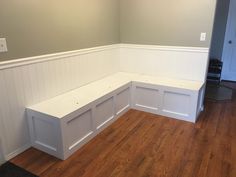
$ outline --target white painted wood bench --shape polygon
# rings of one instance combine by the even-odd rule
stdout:
[[[155,77],[137,74],[123,73],[117,73],[64,94],[29,107],[28,106],[27,110],[31,139],[32,146],[45,152],[64,160],[113,122],[119,117],[131,108],[192,122],[195,122],[201,110],[201,105],[203,94],[203,88],[204,84],[200,82]]]

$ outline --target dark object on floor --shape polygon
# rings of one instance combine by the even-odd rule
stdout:
[[[17,166],[10,162],[7,162],[1,166],[0,167],[0,177],[39,177],[27,171],[22,168]]]
[[[210,59],[210,61],[208,71],[207,81],[210,82],[219,84],[220,82],[222,67],[223,64],[221,60],[217,59]]]
[[[205,96],[206,98],[218,101],[232,100],[233,90],[224,86],[216,84],[210,84],[208,83],[206,87],[206,92]]]

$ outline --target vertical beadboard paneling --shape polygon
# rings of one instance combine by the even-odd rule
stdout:
[[[156,76],[168,77],[173,78],[191,80],[205,82],[205,78],[208,65],[209,53],[209,49],[207,48],[186,47],[164,46],[139,45],[126,44],[121,44],[120,55],[120,63],[121,71],[138,73]]]
[[[69,56],[63,57],[63,55],[58,59],[50,60],[50,55],[47,61],[35,63],[28,63],[24,65],[18,65],[14,67],[4,68],[0,69],[0,96],[1,100],[0,105],[0,112],[1,127],[0,131],[1,135],[4,135],[4,141],[5,157],[10,158],[22,151],[29,143],[29,139],[28,126],[25,111],[25,107],[55,96],[109,75],[118,71],[118,54],[119,49],[115,46],[111,47],[106,47],[99,50],[93,50],[80,53]]]

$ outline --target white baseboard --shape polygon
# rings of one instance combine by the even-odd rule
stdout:
[[[0,156],[0,166],[6,162],[5,158],[1,155]]]
[[[205,108],[203,105],[200,109],[201,112],[203,112]]]
[[[198,111],[197,114],[197,119],[196,122],[198,120],[200,115],[204,110],[204,105],[202,105]]]
[[[22,147],[7,155],[6,155],[5,159],[8,160],[9,160],[15,157],[23,152],[31,147],[31,144],[27,144]]]

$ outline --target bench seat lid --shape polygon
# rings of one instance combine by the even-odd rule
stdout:
[[[93,82],[74,90],[68,92],[47,100],[34,105],[28,107],[27,109],[31,110],[52,116],[56,118],[62,118],[71,113],[102,97],[111,92],[131,82],[131,81],[136,82],[141,82],[149,84],[161,85],[169,87],[175,87],[177,88],[198,91],[200,90],[204,83],[197,81],[192,81],[161,77],[149,76],[142,74],[128,73],[120,72],[115,74],[114,74],[97,81]]]

